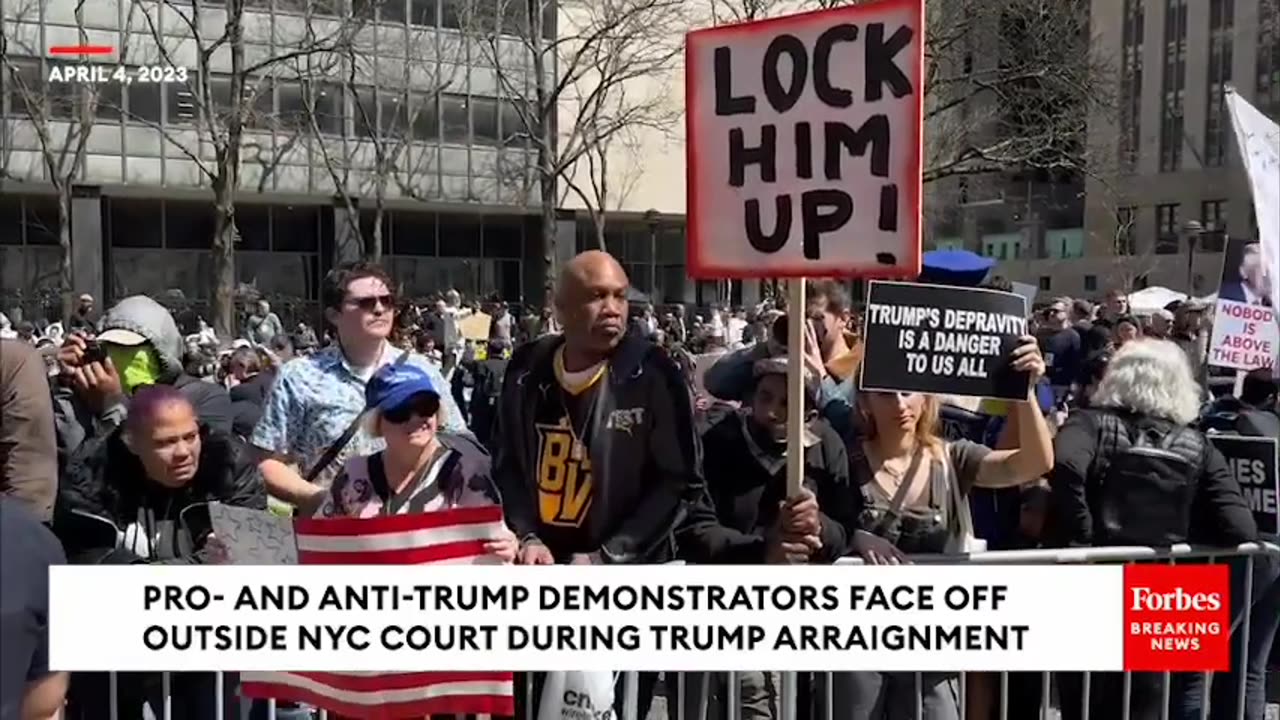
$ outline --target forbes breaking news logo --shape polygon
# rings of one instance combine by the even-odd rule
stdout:
[[[1185,672],[1228,671],[1230,664],[1230,611],[1229,568],[1225,565],[1130,565],[1125,568],[1124,581],[1125,602],[1124,613],[1125,630],[1124,669],[1128,671],[1166,671]]]

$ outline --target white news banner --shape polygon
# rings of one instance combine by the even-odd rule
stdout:
[[[55,669],[77,671],[374,671],[579,670],[736,671],[772,668],[802,671],[843,670],[1120,670],[1124,661],[1124,574],[1119,566],[895,566],[558,566],[552,567],[422,566],[59,566],[50,570],[50,665]]]

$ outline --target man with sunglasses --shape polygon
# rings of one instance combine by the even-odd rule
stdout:
[[[390,276],[377,264],[358,262],[336,267],[325,276],[321,290],[325,318],[334,331],[337,343],[310,356],[282,365],[250,442],[264,453],[259,466],[270,495],[309,514],[322,499],[326,488],[347,457],[366,455],[382,449],[383,443],[356,426],[365,406],[365,387],[377,370],[391,363],[411,363],[423,369],[438,387],[448,386],[436,367],[422,356],[398,350],[388,342],[397,313]],[[442,430],[466,434],[467,427],[453,399],[447,395],[440,399],[444,414]]]

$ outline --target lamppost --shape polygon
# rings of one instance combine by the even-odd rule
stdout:
[[[1194,255],[1197,243],[1204,231],[1201,223],[1195,220],[1188,220],[1182,224],[1182,230],[1187,242],[1188,254],[1186,269],[1186,286],[1188,301],[1192,297],[1194,273]]]
[[[656,278],[656,255],[657,233],[661,218],[659,211],[651,208],[644,213],[644,218],[648,226],[650,246],[649,271],[649,291],[650,301],[654,303],[657,291]]]

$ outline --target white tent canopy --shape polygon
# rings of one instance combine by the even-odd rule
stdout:
[[[1128,301],[1131,312],[1139,314],[1150,314],[1163,309],[1169,304],[1176,301],[1184,301],[1188,298],[1186,293],[1173,291],[1164,287],[1157,286],[1146,288],[1128,295]]]

